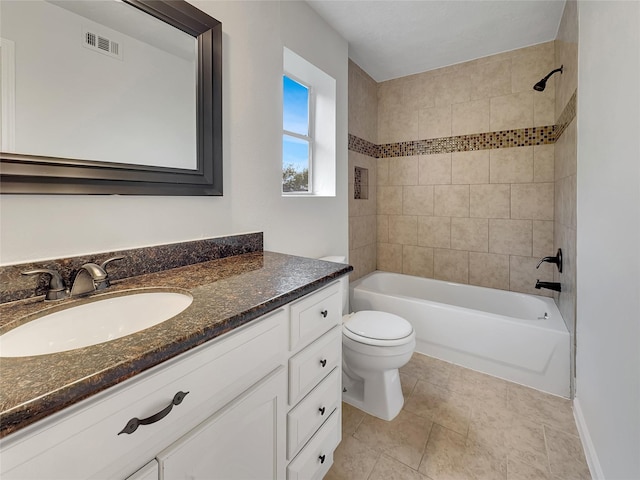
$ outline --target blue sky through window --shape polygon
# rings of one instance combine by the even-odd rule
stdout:
[[[283,78],[283,126],[284,130],[304,136],[309,136],[309,89],[305,86],[293,80],[285,75]],[[283,137],[283,167],[293,164],[296,170],[300,171],[309,167],[309,142],[289,135],[285,133]]]
[[[309,159],[309,147],[308,142],[285,134],[283,137],[283,168],[292,164],[297,171],[301,171],[308,167]]]
[[[302,135],[308,135],[309,131],[309,92],[308,88],[286,76],[283,76],[283,103],[284,107],[283,118],[283,129]]]

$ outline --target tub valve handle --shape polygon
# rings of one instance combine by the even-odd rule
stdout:
[[[557,251],[556,256],[549,256],[542,258],[539,262],[536,267],[538,269],[542,263],[546,262],[556,264],[557,267],[559,272],[562,273],[562,268],[563,264],[562,257],[562,250],[559,248]]]

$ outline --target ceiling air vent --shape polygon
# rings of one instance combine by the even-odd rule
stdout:
[[[122,50],[118,42],[107,37],[84,28],[83,33],[83,46],[97,52],[122,60]]]

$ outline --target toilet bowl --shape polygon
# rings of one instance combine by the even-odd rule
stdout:
[[[372,415],[385,420],[392,420],[400,411],[404,403],[398,369],[405,365],[411,357],[415,348],[415,333],[411,324],[397,315],[376,311],[360,311],[343,317],[343,401]]]

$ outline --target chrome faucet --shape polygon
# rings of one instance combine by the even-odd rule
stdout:
[[[51,278],[49,282],[49,287],[45,296],[45,301],[50,301],[59,300],[67,297],[69,293],[61,276],[57,271],[49,269],[36,269],[36,270],[21,272],[22,275],[49,274]]]
[[[120,256],[111,258],[98,265],[94,263],[87,263],[81,266],[75,277],[71,290],[70,296],[78,296],[88,294],[97,291],[103,290],[110,286],[109,278],[106,269],[107,264],[113,261],[120,260],[124,258]]]

